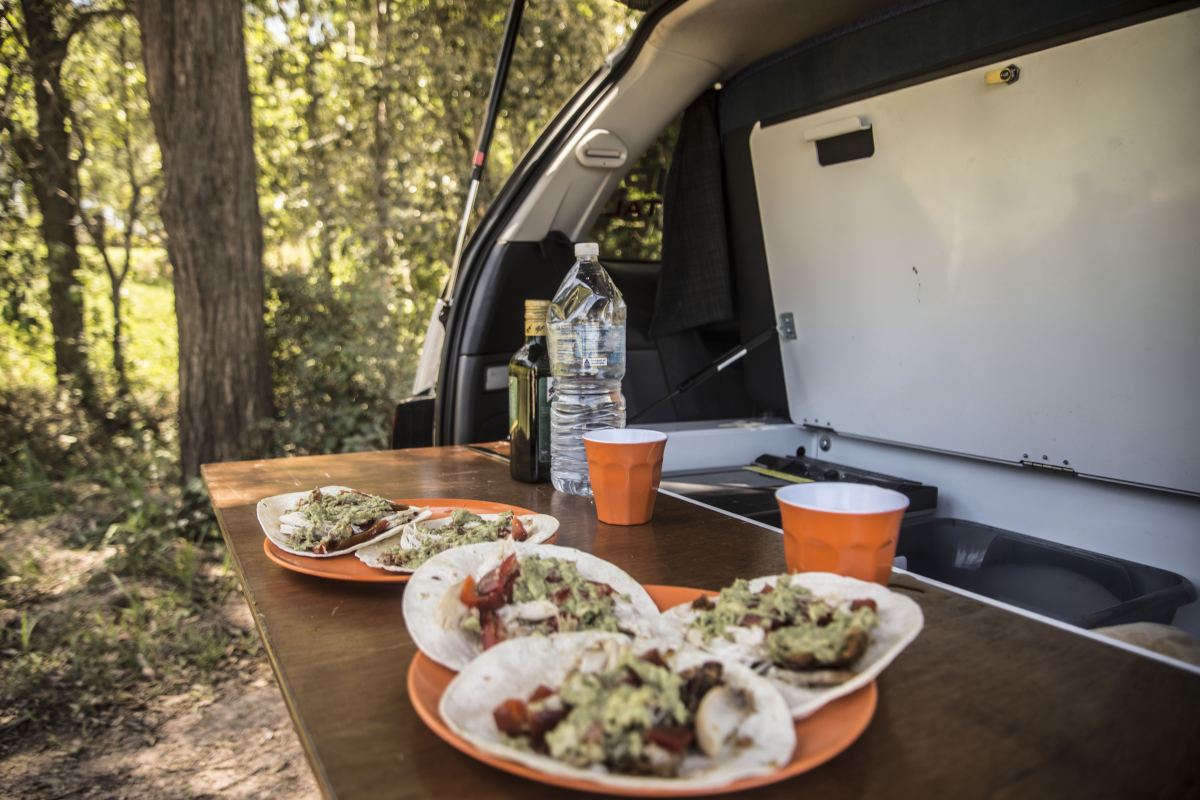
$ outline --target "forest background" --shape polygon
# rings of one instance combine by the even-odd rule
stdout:
[[[247,187],[262,223],[243,213],[250,244],[236,268],[262,270],[261,329],[268,366],[259,385],[267,399],[236,456],[276,456],[383,448],[394,404],[409,393],[425,326],[445,276],[508,4],[496,0],[221,0],[198,17],[233,8],[207,28],[226,48],[244,48],[253,166],[226,173],[180,146],[188,124],[177,109],[152,108],[146,65],[154,66],[154,37],[167,43],[162,0],[0,0],[0,764],[87,760],[119,729],[150,737],[164,719],[156,697],[208,697],[230,671],[262,660],[254,633],[224,614],[236,590],[195,466],[213,453],[180,425],[180,362],[202,355],[183,321],[204,303],[176,289],[179,268],[203,275],[229,268],[219,250],[172,238],[163,187],[217,181],[216,207]],[[637,14],[611,0],[531,0],[525,13],[476,217],[553,114],[636,24]],[[20,786],[34,794],[54,783],[26,768]],[[175,232],[206,209],[175,209]],[[162,136],[178,154],[164,178]],[[178,31],[207,24],[183,18]]]

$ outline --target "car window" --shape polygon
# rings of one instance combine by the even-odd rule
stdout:
[[[589,239],[598,242],[602,258],[625,261],[661,261],[662,250],[663,205],[667,174],[679,128],[677,119],[644,152],[610,197],[590,232]]]

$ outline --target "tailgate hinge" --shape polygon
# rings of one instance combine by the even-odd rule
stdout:
[[[781,340],[788,341],[797,339],[794,317],[793,312],[784,312],[779,315],[779,333]]]
[[[1077,473],[1075,469],[1069,466],[1052,464],[1044,461],[1037,461],[1028,458],[1024,458],[1019,462],[1022,467],[1024,467],[1062,474],[1076,475]]]

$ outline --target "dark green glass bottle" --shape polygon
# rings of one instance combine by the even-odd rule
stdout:
[[[525,482],[535,483],[547,481],[550,475],[550,415],[548,392],[551,373],[546,340],[546,314],[549,301],[528,299],[525,303],[525,343],[509,361],[509,404],[510,470],[512,478]]]

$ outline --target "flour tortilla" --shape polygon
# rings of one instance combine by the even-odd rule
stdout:
[[[807,717],[831,701],[852,693],[874,680],[919,633],[923,626],[923,615],[919,606],[912,600],[881,585],[829,573],[795,573],[790,577],[793,584],[806,588],[819,598],[834,602],[868,598],[876,601],[879,623],[870,633],[870,642],[862,657],[848,670],[850,677],[840,684],[824,686],[802,686],[804,673],[768,666],[764,672],[784,697],[796,719]],[[748,641],[754,637],[741,637],[742,628],[734,629],[735,642],[719,636],[704,644],[698,635],[688,636],[688,627],[699,613],[686,603],[663,612],[659,622],[659,635],[669,641],[685,642],[711,653],[731,658],[744,664],[769,663],[765,645]],[[750,590],[755,591],[766,585],[774,586],[781,576],[768,576],[749,581]]]
[[[433,520],[418,519],[404,527],[398,539],[374,544],[359,550],[356,554],[359,559],[369,566],[394,572],[413,573],[417,568],[385,564],[382,560],[383,554],[398,546],[406,550],[417,549],[427,538],[435,538],[438,529],[450,525],[451,517],[447,516]],[[558,529],[559,523],[555,517],[543,514],[516,515],[525,528],[527,536],[525,543],[536,544],[548,541]],[[502,514],[480,514],[484,520],[496,520]]]
[[[618,567],[597,557],[573,548],[550,545],[534,545],[508,540],[460,547],[438,554],[421,565],[413,575],[405,592],[403,606],[405,624],[416,645],[426,656],[453,670],[461,670],[483,651],[480,636],[462,629],[459,622],[469,609],[459,599],[460,587],[468,575],[478,579],[499,564],[506,557],[515,552],[519,560],[531,556],[572,561],[586,579],[609,584],[615,591],[616,613],[621,627],[638,635],[649,635],[655,628],[659,615],[657,606],[639,583]]]
[[[289,514],[297,513],[299,502],[313,493],[309,490],[272,496],[260,500],[257,505],[257,518],[268,539],[279,548],[294,555],[313,558],[329,558],[348,554],[370,545],[400,534],[406,525],[426,518],[431,512],[424,508],[413,506],[407,510],[394,512],[395,523],[378,535],[367,541],[351,547],[323,554],[292,548],[286,532]],[[340,494],[357,490],[342,486],[319,487],[323,495]]]
[[[500,643],[473,661],[449,684],[439,704],[439,713],[451,730],[483,751],[532,767],[542,772],[586,780],[603,787],[625,787],[698,791],[715,789],[740,779],[772,772],[788,763],[796,746],[795,730],[785,702],[770,683],[740,664],[691,649],[665,654],[671,669],[679,671],[714,659],[723,663],[725,684],[750,693],[752,712],[739,724],[736,735],[745,737],[753,744],[725,753],[718,759],[694,753],[685,757],[678,778],[613,774],[601,767],[578,768],[544,755],[507,745],[495,724],[491,711],[506,698],[528,698],[540,683],[556,689],[575,666],[584,660],[593,670],[609,659],[628,646],[640,653],[647,649],[616,633],[582,632],[510,640]]]

